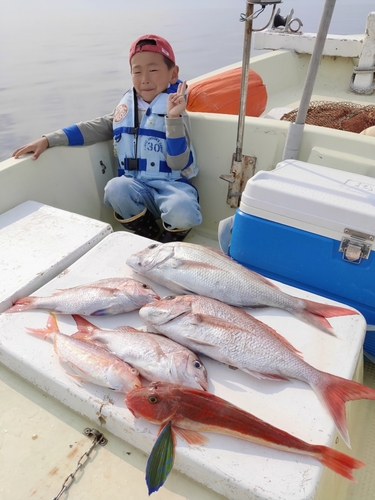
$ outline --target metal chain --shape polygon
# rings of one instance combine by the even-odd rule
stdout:
[[[82,455],[78,461],[75,469],[65,480],[58,494],[51,500],[59,500],[63,494],[72,484],[79,469],[83,467],[86,462],[89,458],[89,456],[93,449],[98,445],[104,446],[109,442],[103,435],[103,434],[96,429],[85,428],[83,433],[88,436],[94,436],[93,442],[87,452]]]

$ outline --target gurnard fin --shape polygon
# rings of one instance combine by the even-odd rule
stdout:
[[[350,456],[328,447],[322,446],[318,446],[318,448],[321,448],[321,455],[316,457],[320,462],[335,472],[352,481],[356,483],[353,473],[353,469],[358,469],[366,465],[365,463],[359,460],[355,459]]]
[[[187,444],[194,445],[205,445],[209,442],[209,438],[198,432],[185,429],[177,427],[174,428],[174,429],[177,435],[183,439]]]
[[[333,418],[338,431],[346,444],[350,449],[350,441],[347,427],[345,403],[348,401],[363,399],[375,400],[375,390],[360,383],[333,375],[321,372],[322,376],[319,381],[311,384],[312,387]]]
[[[157,491],[165,482],[173,467],[174,459],[174,452],[176,444],[171,422],[170,421],[162,427],[158,437],[152,449],[147,462],[146,471],[146,480],[149,495]]]
[[[331,335],[335,335],[333,330],[326,318],[336,317],[338,316],[355,315],[360,314],[356,311],[351,309],[317,302],[308,300],[305,300],[305,309],[297,311],[290,311],[297,316],[303,321],[314,326],[319,329]]]

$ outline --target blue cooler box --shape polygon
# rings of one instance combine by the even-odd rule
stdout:
[[[368,325],[364,346],[364,350],[375,356],[375,178],[294,160],[285,160],[277,165],[276,170],[259,172],[247,182],[240,206],[235,215],[229,252],[232,258],[249,268],[267,277],[352,306],[362,313]]]

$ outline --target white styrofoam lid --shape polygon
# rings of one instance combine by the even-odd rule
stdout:
[[[271,171],[261,171],[248,181],[244,192],[242,196],[240,208],[243,212],[262,217],[296,227],[303,225],[309,230],[314,227],[317,234],[323,234],[327,231],[341,233],[347,228],[373,235],[375,234],[375,179],[370,177],[350,172],[325,167],[294,160],[285,160],[277,165],[276,169]]]

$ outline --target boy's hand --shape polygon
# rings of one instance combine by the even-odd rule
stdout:
[[[17,158],[28,153],[34,153],[33,158],[35,160],[50,146],[46,137],[41,138],[36,140],[30,143],[19,148],[14,152],[13,151],[12,157]]]
[[[175,118],[180,117],[186,108],[185,91],[186,93],[186,81],[179,84],[176,94],[169,94],[167,102],[167,118]]]

